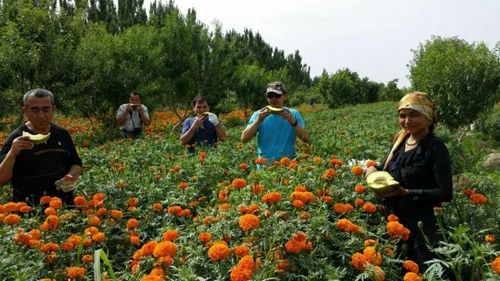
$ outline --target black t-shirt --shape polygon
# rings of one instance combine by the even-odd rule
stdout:
[[[55,181],[62,178],[69,170],[72,165],[77,165],[82,166],[82,162],[78,155],[70,135],[65,129],[52,123],[50,130],[50,137],[46,143],[37,144],[30,150],[22,150],[15,160],[12,177],[10,182],[13,188],[13,201],[26,201],[27,198],[30,203],[37,204],[41,196],[46,195],[57,196],[63,199],[66,203],[72,204],[72,192],[65,193],[61,191],[56,190]],[[24,124],[12,132],[6,140],[0,152],[0,162],[4,159],[11,147],[13,140],[21,135],[25,131],[33,134],[25,124]]]

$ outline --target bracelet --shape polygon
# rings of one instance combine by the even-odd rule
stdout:
[[[291,123],[291,126],[294,127],[298,125],[298,121],[296,119],[295,121],[292,125]]]

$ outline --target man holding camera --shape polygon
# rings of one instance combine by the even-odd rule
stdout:
[[[141,98],[140,93],[136,91],[131,91],[129,99],[129,103],[123,104],[119,107],[117,111],[116,118],[117,122],[121,129],[125,138],[136,138],[142,134],[143,126],[149,125],[150,121],[147,107],[141,103]]]

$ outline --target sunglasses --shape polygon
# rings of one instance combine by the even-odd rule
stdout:
[[[266,93],[267,98],[271,99],[273,98],[277,98],[275,99],[281,98],[282,95],[272,92],[268,92],[270,93]]]

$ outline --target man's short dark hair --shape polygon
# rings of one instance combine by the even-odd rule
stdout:
[[[41,88],[38,88],[30,90],[24,94],[23,99],[23,105],[26,106],[30,97],[41,97],[39,98],[48,97],[46,96],[50,97],[51,104],[54,105],[55,103],[55,101],[54,94],[48,90]]]
[[[136,90],[132,90],[130,94],[130,97],[136,96],[140,96],[138,97],[141,98],[141,94]]]
[[[199,95],[195,97],[192,102],[193,107],[196,106],[197,103],[201,103],[206,102],[208,106],[209,104],[209,102],[207,98],[203,96]]]

